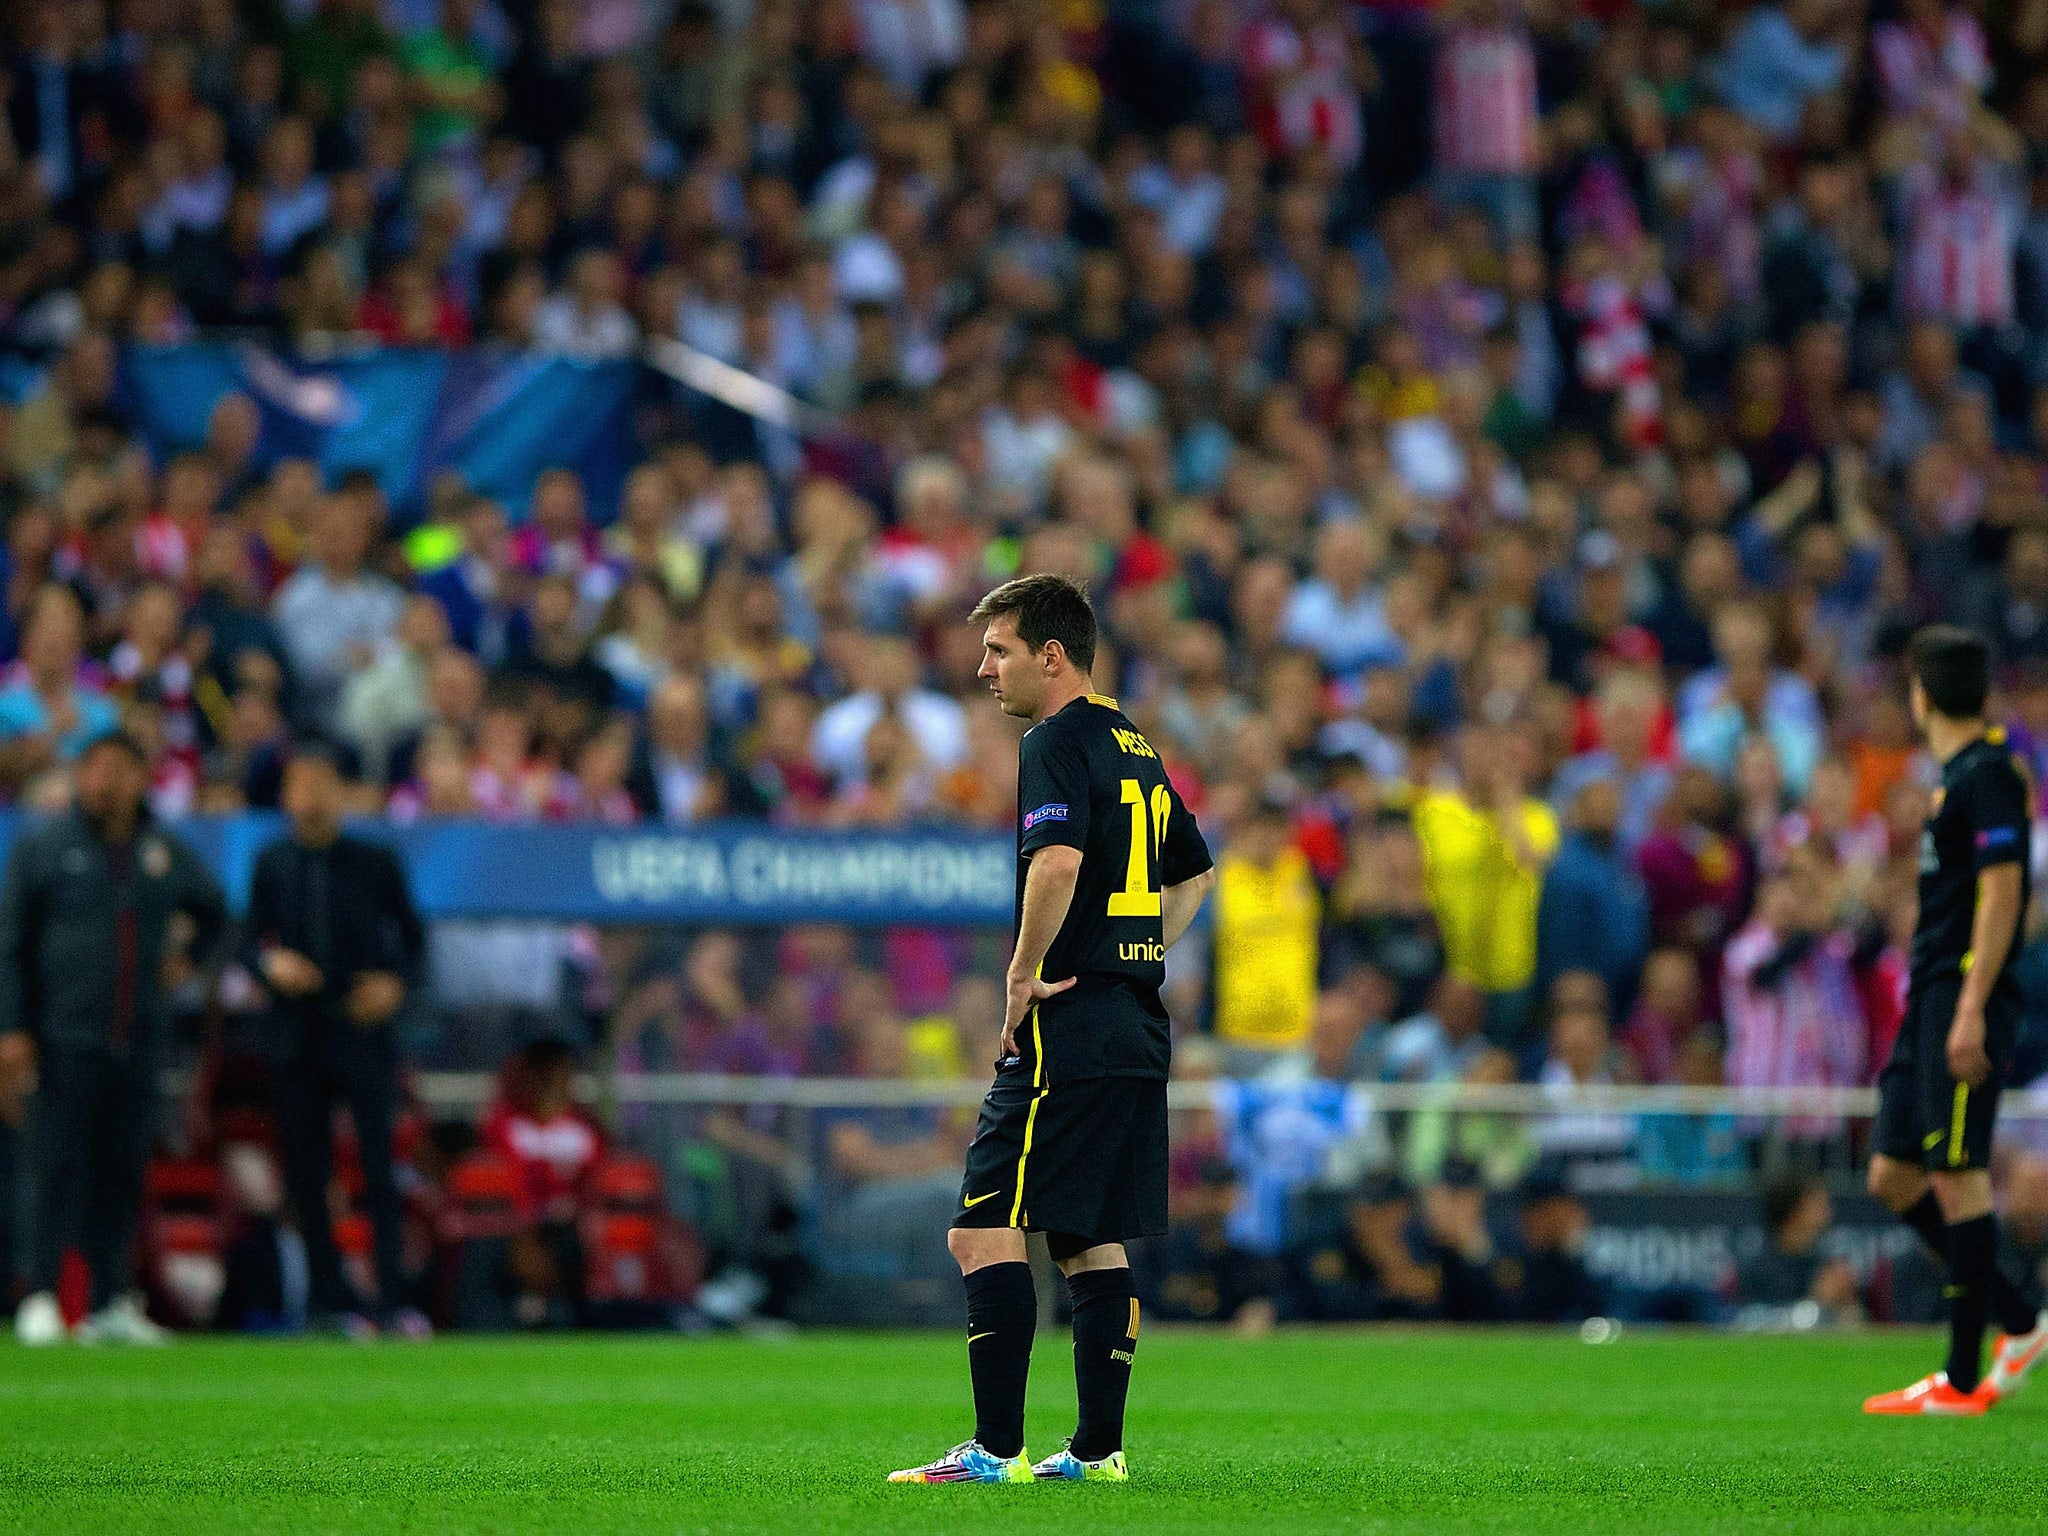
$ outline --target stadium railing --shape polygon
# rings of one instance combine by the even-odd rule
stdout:
[[[1597,1112],[1631,1116],[1840,1117],[1863,1120],[1876,1112],[1876,1089],[1865,1087],[1770,1088],[1606,1085],[1559,1088],[1541,1084],[1451,1084],[1359,1082],[1346,1087],[1366,1108],[1388,1112],[1423,1110],[1482,1111],[1528,1116]],[[692,1106],[770,1105],[802,1109],[977,1106],[988,1090],[987,1079],[911,1080],[832,1077],[793,1078],[718,1074],[656,1073],[611,1076],[585,1073],[577,1080],[580,1094],[603,1103]],[[423,1103],[454,1111],[483,1106],[495,1088],[494,1073],[428,1070],[414,1075],[414,1091]],[[2048,1087],[2008,1092],[2000,1100],[2001,1122],[2048,1121]],[[1176,1111],[1216,1107],[1218,1079],[1171,1082],[1168,1105]]]

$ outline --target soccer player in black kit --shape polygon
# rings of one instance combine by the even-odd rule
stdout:
[[[1869,1414],[1979,1415],[2016,1387],[2048,1346],[2048,1320],[2001,1269],[1988,1166],[1998,1099],[2013,1051],[2020,1013],[2019,987],[2011,968],[2028,900],[2032,785],[1998,729],[1986,725],[1990,654],[1982,639],[1948,625],[1917,633],[1910,647],[1911,711],[1942,771],[1920,841],[1917,925],[1913,936],[1907,1009],[1889,1061],[1881,1073],[1868,1188],[1912,1226],[1947,1265],[1951,1331],[1946,1367],[1903,1389],[1866,1400]],[[1994,1317],[2001,1329],[1988,1375],[1982,1368],[1983,1332]]]
[[[1159,995],[1166,951],[1185,930],[1213,882],[1212,860],[1194,820],[1164,774],[1158,755],[1112,699],[1093,691],[1096,621],[1084,593],[1061,577],[1035,574],[990,592],[970,617],[985,626],[982,676],[1005,713],[1032,721],[1020,744],[1017,915],[1000,1060],[972,1142],[948,1245],[965,1277],[976,1434],[934,1462],[890,1474],[905,1483],[1126,1480],[1122,1419],[1140,1321],[1124,1240],[1167,1231],[1169,1021]],[[1024,1450],[1024,1396],[1038,1308],[1024,1235],[1040,1230],[1071,1291],[1079,1421],[1066,1449],[1033,1466]]]

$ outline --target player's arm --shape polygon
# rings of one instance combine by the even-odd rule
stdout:
[[[1073,985],[1073,978],[1048,984],[1037,975],[1072,903],[1091,822],[1091,781],[1085,754],[1066,736],[1044,725],[1027,732],[1019,748],[1020,855],[1028,860],[1013,953],[1007,979],[1002,1051],[1005,1057],[1017,1054],[1016,1032],[1033,1005]]]
[[[1993,984],[2006,963],[2021,914],[2021,874],[2018,862],[2006,862],[1980,871],[1978,875],[1969,967],[1964,975],[1946,1048],[1950,1069],[1957,1078],[1974,1085],[1982,1083],[1991,1070],[1986,1048],[1986,1009]]]
[[[1016,941],[1006,981],[1006,1008],[1001,1050],[1005,1056],[1016,1054],[1016,1031],[1034,1004],[1074,986],[1074,976],[1048,984],[1037,973],[1068,912],[1078,880],[1082,857],[1079,849],[1063,844],[1050,844],[1030,855]]]
[[[1162,893],[1162,942],[1169,949],[1186,931],[1215,882],[1214,872],[1212,867],[1176,884],[1165,887]]]
[[[1162,911],[1162,943],[1169,949],[1185,933],[1215,881],[1212,857],[1193,815],[1169,780],[1168,788],[1170,808],[1161,847]]]
[[[1945,1050],[1952,1074],[1973,1086],[1984,1081],[1991,1070],[1986,1048],[1986,1008],[1995,984],[2008,959],[2021,918],[2022,860],[2028,856],[2029,830],[2024,783],[2015,773],[1987,776],[1975,789],[1971,818],[1977,877],[1970,952]]]

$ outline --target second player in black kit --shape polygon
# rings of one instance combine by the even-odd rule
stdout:
[[[1045,981],[1075,978],[1074,987],[1035,1006],[1017,1035],[1017,1052],[1001,1061],[967,1158],[958,1226],[1012,1226],[1101,1243],[1163,1233],[1167,1226],[1167,1124],[1165,1086],[1170,1060],[1170,1027],[1163,1003],[1162,889],[1194,878],[1212,866],[1208,848],[1151,746],[1110,697],[1092,694],[1074,700],[1027,731],[1020,747],[1017,912],[1021,920],[1028,859],[1046,846],[1065,845],[1083,854],[1071,905],[1039,969]]]
[[[1946,1366],[1907,1387],[1869,1398],[1864,1410],[1879,1414],[1979,1415],[2013,1389],[2048,1348],[2048,1314],[2037,1314],[2037,1287],[2021,1273],[2003,1270],[1988,1169],[1999,1096],[2010,1070],[2021,1013],[2020,989],[2012,969],[2029,896],[2032,791],[2027,774],[1985,712],[1990,684],[1990,653],[1981,638],[1948,626],[1933,626],[1916,635],[1909,650],[1911,708],[1939,770],[1919,848],[1918,901],[1906,1013],[1880,1080],[1868,1187],[1918,1233],[1946,1268],[1950,1337]],[[1992,1320],[2000,1329],[1989,1374],[1982,1369],[1983,1333]]]

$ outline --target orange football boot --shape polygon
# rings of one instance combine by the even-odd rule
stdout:
[[[1999,1401],[2020,1387],[2029,1373],[2048,1351],[2048,1310],[2039,1315],[2034,1329],[2022,1334],[1999,1334],[1994,1341],[1991,1368],[1986,1377],[1986,1383]]]
[[[1964,1393],[1951,1386],[1945,1372],[1938,1371],[1903,1389],[1870,1397],[1862,1406],[1866,1414],[1897,1415],[1973,1416],[1983,1414],[1996,1400],[1996,1395],[1982,1383],[1974,1392]]]

